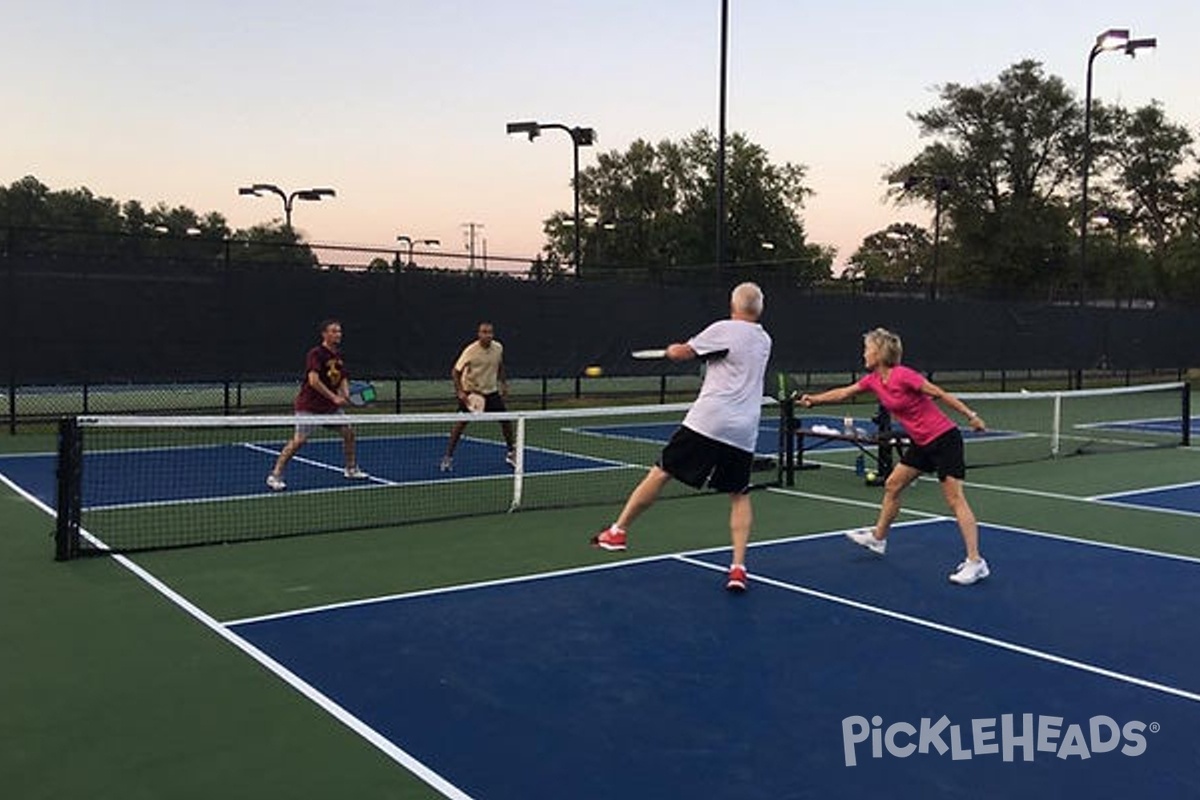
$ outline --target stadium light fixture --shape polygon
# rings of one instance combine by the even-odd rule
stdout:
[[[238,192],[240,196],[252,196],[259,197],[266,193],[276,194],[282,200],[284,208],[286,229],[290,232],[292,228],[291,220],[292,210],[295,200],[319,201],[324,197],[336,197],[336,191],[329,187],[298,189],[289,194],[274,184],[257,183],[247,187],[239,187]]]
[[[1086,77],[1084,121],[1083,161],[1081,179],[1081,203],[1079,229],[1080,243],[1078,289],[1078,300],[1081,307],[1086,299],[1087,257],[1087,232],[1091,216],[1088,206],[1088,187],[1091,162],[1091,123],[1093,64],[1096,57],[1102,52],[1122,50],[1129,56],[1134,57],[1137,49],[1157,47],[1157,38],[1130,39],[1129,29],[1110,29],[1098,35],[1088,55]]]
[[[441,246],[440,240],[435,238],[414,239],[406,235],[397,235],[396,240],[407,245],[407,264],[411,267],[413,264],[413,258],[414,244],[419,244],[423,246],[432,247],[436,248]]]
[[[574,211],[573,217],[574,235],[573,259],[576,277],[580,275],[581,234],[579,170],[579,147],[594,145],[597,139],[595,129],[576,126],[572,127],[559,123],[542,123],[534,121],[521,121],[506,123],[506,133],[510,135],[517,134],[525,134],[531,142],[545,129],[556,129],[564,131],[571,137],[573,145],[574,165],[573,177]]]

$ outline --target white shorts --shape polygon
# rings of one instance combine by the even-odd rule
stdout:
[[[300,437],[307,438],[313,433],[322,427],[332,429],[339,429],[343,426],[339,424],[329,424],[325,423],[319,424],[298,421],[295,427],[295,434]],[[316,416],[345,416],[345,411],[342,407],[335,410],[336,411],[320,414],[315,414],[314,412],[300,411],[294,412],[298,418]]]

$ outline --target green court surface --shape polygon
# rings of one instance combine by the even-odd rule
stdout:
[[[726,545],[728,500],[703,494],[661,501],[638,522],[627,555],[613,555],[590,549],[587,538],[618,512],[620,503],[473,517],[436,523],[139,554],[128,558],[94,557],[56,564],[49,516],[5,485],[0,491],[0,632],[5,654],[0,672],[0,779],[6,797],[33,798],[430,798],[442,796],[230,643],[204,619],[223,621],[330,603]],[[981,468],[969,474],[967,495],[980,521],[1190,556],[1200,556],[1200,516],[1117,506],[1091,499],[1100,494],[1200,481],[1200,450],[1175,447]],[[873,522],[881,493],[854,476],[849,453],[816,456],[823,468],[800,473],[796,485],[754,492],[754,541],[841,530]],[[947,513],[936,482],[923,480],[907,492],[901,521]],[[46,436],[0,437],[0,451],[44,451],[50,443]],[[912,580],[942,581],[962,554],[955,549]],[[1005,581],[1005,563],[993,562],[991,581]],[[714,574],[713,592],[722,592],[722,578]],[[600,614],[606,598],[595,597]]]

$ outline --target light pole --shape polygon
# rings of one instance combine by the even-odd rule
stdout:
[[[398,242],[404,242],[407,246],[407,263],[410,268],[413,264],[414,239],[406,235],[399,235],[396,237]],[[436,247],[440,247],[440,239],[426,238],[428,239],[419,239],[415,241],[423,246]]]
[[[239,187],[239,195],[261,197],[263,192],[273,193],[280,197],[283,202],[285,214],[285,225],[288,232],[292,231],[291,218],[294,200],[319,201],[325,196],[332,197],[336,196],[335,190],[331,188],[312,188],[296,190],[289,194],[282,189],[272,184],[258,183],[248,187]]]
[[[597,137],[593,128],[569,127],[560,123],[540,123],[533,120],[523,122],[509,122],[506,126],[506,134],[525,133],[531,142],[545,129],[558,129],[567,132],[573,143],[574,165],[573,177],[574,199],[574,239],[573,255],[576,278],[580,275],[581,228],[580,211],[579,160],[579,147],[593,145]]]
[[[1078,300],[1081,307],[1085,301],[1087,231],[1090,217],[1088,206],[1088,187],[1091,159],[1091,120],[1093,63],[1098,54],[1106,51],[1121,50],[1133,58],[1137,49],[1156,47],[1156,38],[1150,38],[1130,40],[1128,29],[1110,29],[1097,36],[1096,40],[1089,53],[1086,74],[1083,159],[1081,183],[1080,244]]]
[[[940,264],[940,221],[942,210],[942,199],[943,193],[952,187],[952,182],[948,177],[937,175],[928,175],[918,174],[908,176],[905,180],[903,186],[906,191],[910,190],[921,184],[927,184],[932,186],[935,194],[935,207],[933,253],[933,262],[928,290],[929,300],[936,300],[938,292],[938,279]]]

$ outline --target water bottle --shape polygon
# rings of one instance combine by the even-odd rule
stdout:
[[[860,453],[856,458],[855,463],[855,475],[862,478],[865,474],[865,460],[864,455]]]

